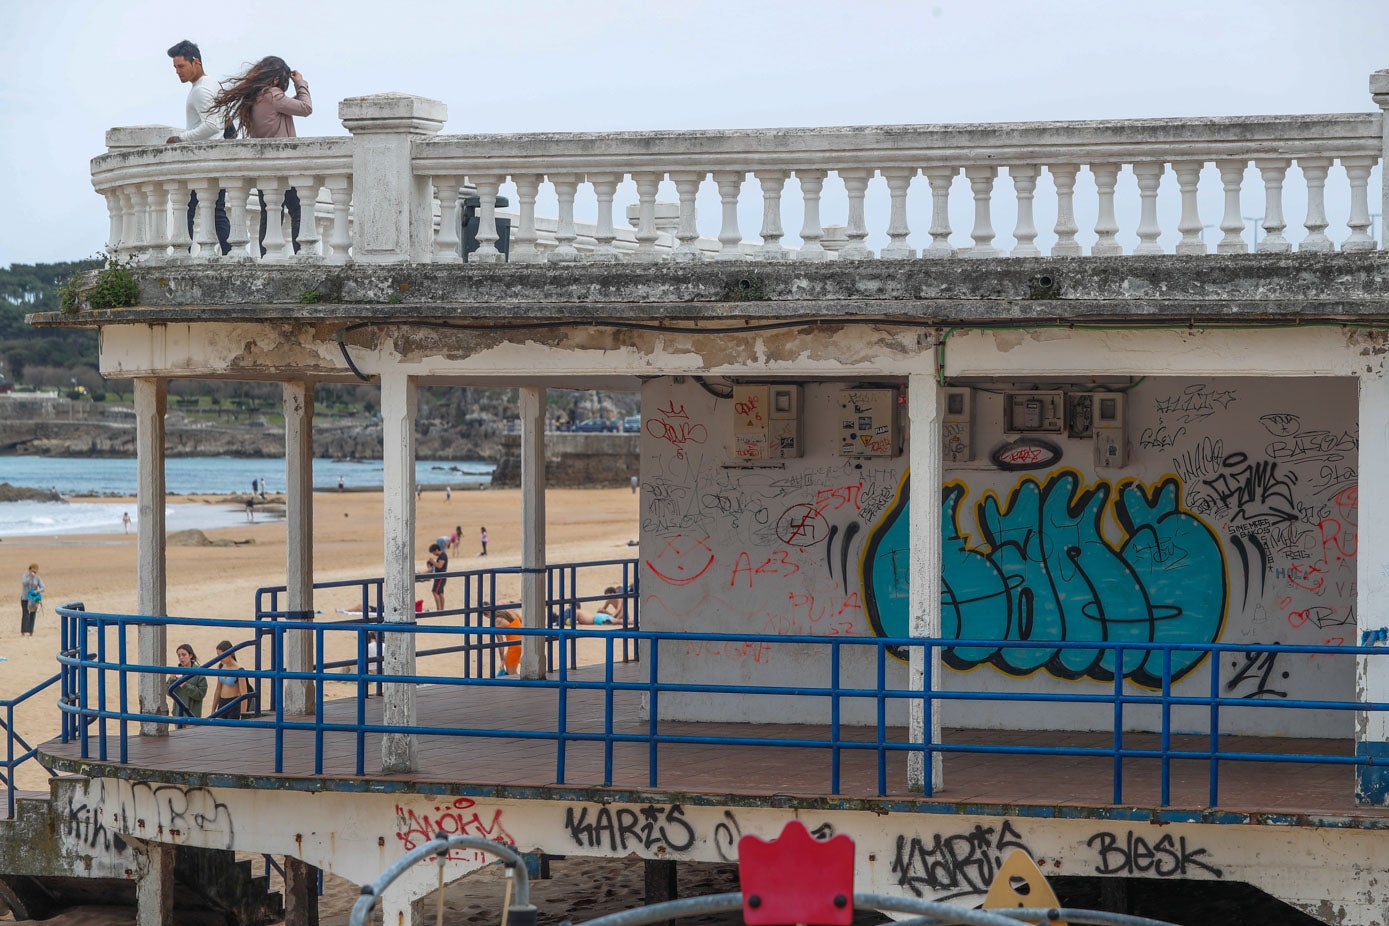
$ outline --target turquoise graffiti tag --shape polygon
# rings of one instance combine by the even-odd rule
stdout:
[[[1181,504],[1181,484],[1172,476],[1147,487],[1136,481],[1098,482],[1084,489],[1076,472],[1064,469],[1040,480],[1032,475],[1019,480],[1003,504],[990,492],[975,507],[976,546],[960,523],[968,488],[955,482],[945,487],[942,496],[942,638],[984,641],[1101,642],[1110,641],[1208,643],[1220,638],[1227,607],[1227,581],[1222,550],[1213,530]],[[865,607],[876,634],[888,637],[909,637],[907,550],[908,497],[905,478],[896,501],[869,534],[861,566]],[[1010,675],[1027,676],[1041,669],[1059,678],[1113,680],[1115,651],[1101,647],[1058,648],[991,645],[945,648],[941,659],[950,667],[964,670],[986,663]],[[1118,672],[1138,685],[1158,688],[1163,676],[1163,652],[1127,651]],[[1170,673],[1174,681],[1191,671],[1205,656],[1199,651],[1172,651]],[[1105,535],[1104,517],[1110,508],[1123,536],[1117,545]]]

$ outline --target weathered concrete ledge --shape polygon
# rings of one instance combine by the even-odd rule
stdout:
[[[43,327],[100,327],[106,324],[213,321],[245,321],[418,323],[424,321],[512,323],[681,320],[706,321],[864,316],[948,325],[1033,322],[1151,323],[1158,321],[1233,323],[1250,320],[1341,320],[1371,323],[1389,319],[1389,253],[1375,251],[1350,253],[883,261],[836,261],[824,263],[712,262],[694,264],[324,265],[269,265],[249,263],[171,266],[135,270],[141,303],[130,308],[29,315],[29,323]]]

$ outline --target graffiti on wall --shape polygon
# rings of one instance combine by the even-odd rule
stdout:
[[[502,824],[502,810],[493,808],[490,812],[478,808],[475,801],[465,796],[449,802],[434,805],[432,809],[421,811],[399,804],[395,804],[395,835],[405,851],[409,851],[434,839],[441,834],[445,836],[463,835],[480,837],[515,846],[515,841]],[[449,851],[449,860],[489,861],[486,853],[474,849],[454,848]]]
[[[974,507],[974,525],[964,524],[968,487],[958,482],[945,486],[942,501],[942,637],[958,639],[1089,643],[1107,641],[1208,643],[1219,639],[1226,613],[1227,583],[1220,543],[1211,528],[1182,505],[1180,480],[1170,476],[1148,486],[1131,479],[1115,484],[1101,480],[1086,488],[1076,472],[1062,469],[1043,478],[1025,476],[1001,500],[990,491]],[[1118,672],[1137,684],[1154,688],[1161,684],[1163,655],[1139,650],[1128,652],[1116,671],[1114,652],[1101,647],[959,647],[944,649],[942,659],[956,670],[988,664],[1010,675],[1025,676],[1042,669],[1059,678],[1109,680]],[[909,636],[907,599],[908,501],[905,478],[894,506],[871,531],[862,558],[866,611],[876,633],[890,637]],[[1170,662],[1174,681],[1190,672],[1204,657],[1202,653],[1174,651]],[[1113,541],[1104,530],[1107,516],[1117,521],[1122,535]]]

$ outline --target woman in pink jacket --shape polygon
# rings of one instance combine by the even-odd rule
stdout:
[[[306,81],[298,71],[291,69],[281,57],[269,56],[259,61],[242,75],[225,81],[213,104],[223,115],[228,124],[234,122],[242,136],[253,138],[283,138],[296,136],[293,116],[309,116],[312,111],[312,101]],[[295,253],[299,250],[298,238],[301,218],[300,202],[296,189],[290,188],[285,193],[282,209],[290,212]],[[263,193],[259,191],[261,209],[259,237],[262,257],[266,254],[263,244],[267,220]],[[296,94],[291,98],[286,92],[292,81]]]

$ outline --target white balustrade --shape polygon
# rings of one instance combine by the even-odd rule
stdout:
[[[1291,246],[1284,236],[1283,231],[1286,226],[1283,214],[1283,186],[1290,161],[1283,159],[1256,159],[1255,164],[1259,170],[1265,189],[1264,238],[1258,243],[1257,251],[1261,253],[1284,253],[1291,250]]]
[[[604,174],[602,175],[590,175],[588,179],[594,190],[597,201],[598,217],[594,238],[596,247],[589,256],[590,261],[613,262],[620,258],[614,246],[615,234],[612,215],[613,201],[617,188],[622,178],[617,174]]]
[[[1151,255],[1164,253],[1158,242],[1161,231],[1157,218],[1157,197],[1160,184],[1165,168],[1163,162],[1140,162],[1133,165],[1133,170],[1141,197],[1140,217],[1137,232],[1140,243],[1133,252],[1138,255]]]
[[[1032,165],[1015,165],[1008,168],[1010,178],[1013,183],[1017,204],[1017,216],[1014,232],[1015,246],[1011,252],[1012,257],[1027,257],[1040,256],[1040,251],[1034,243],[1037,236],[1037,231],[1033,215],[1033,205],[1037,180],[1040,174],[1040,168]]]
[[[955,255],[955,249],[949,243],[951,232],[949,213],[949,192],[954,179],[960,169],[956,167],[929,167],[922,170],[928,180],[932,196],[932,220],[929,230],[932,241],[922,254],[923,257],[951,257]]]
[[[870,259],[873,255],[863,243],[868,234],[864,211],[865,194],[872,171],[865,169],[840,169],[838,173],[845,187],[848,198],[848,208],[845,232],[847,243],[838,255],[840,259],[857,260]]]
[[[1248,253],[1249,247],[1243,236],[1244,226],[1243,211],[1241,205],[1241,189],[1243,177],[1247,164],[1245,160],[1221,159],[1217,163],[1224,193],[1224,212],[1219,226],[1224,234],[1216,249],[1218,253]]]
[[[787,258],[787,250],[781,246],[780,241],[784,234],[781,222],[781,195],[788,175],[781,171],[760,171],[756,173],[763,195],[763,221],[760,234],[764,242],[756,255],[763,260],[781,260]],[[681,238],[682,247],[697,240],[698,234],[692,221],[687,229],[682,225],[682,230],[689,238]],[[682,192],[682,224],[684,216]]]
[[[1002,251],[991,244],[995,235],[992,227],[991,212],[991,201],[992,187],[997,174],[997,168],[992,166],[970,166],[965,168],[965,174],[970,183],[975,203],[975,213],[974,226],[970,234],[976,244],[965,252],[965,257],[982,258],[1001,256]]]
[[[1124,252],[1116,237],[1119,230],[1115,209],[1115,192],[1120,165],[1112,163],[1090,164],[1090,169],[1095,181],[1097,193],[1097,219],[1094,229],[1096,241],[1090,253],[1095,256],[1109,256],[1120,255]]]
[[[1177,178],[1181,201],[1181,212],[1178,227],[1181,237],[1175,248],[1175,253],[1180,255],[1205,254],[1209,251],[1202,236],[1204,226],[1200,220],[1197,194],[1200,175],[1204,165],[1201,161],[1179,161],[1172,165]]]
[[[1375,242],[1368,233],[1370,222],[1368,207],[1367,186],[1369,176],[1378,159],[1372,156],[1341,157],[1341,164],[1348,177],[1351,194],[1350,216],[1347,223],[1351,231],[1350,236],[1342,243],[1341,250],[1346,251],[1370,250],[1375,247]]]
[[[1298,158],[1298,165],[1305,179],[1307,190],[1307,215],[1304,223],[1307,233],[1298,247],[1298,251],[1325,252],[1334,250],[1334,244],[1325,233],[1328,223],[1325,211],[1325,184],[1332,162],[1332,158],[1320,157]]]
[[[1048,171],[1052,177],[1057,196],[1057,217],[1054,228],[1056,241],[1051,250],[1051,255],[1058,257],[1075,257],[1083,255],[1083,248],[1075,238],[1079,230],[1074,213],[1074,189],[1080,166],[1076,164],[1049,164]]]
[[[687,171],[671,173],[670,177],[676,188],[679,200],[679,219],[676,236],[679,243],[670,257],[675,261],[696,261],[701,259],[702,255],[698,246],[697,208],[696,201],[699,188],[705,176],[702,172]]]
[[[823,227],[820,214],[820,204],[823,184],[828,171],[808,169],[794,172],[801,186],[803,205],[803,223],[800,234],[803,243],[797,257],[806,260],[824,260],[830,256],[821,243],[823,235]]]
[[[907,196],[911,182],[918,170],[914,168],[888,168],[880,171],[888,187],[890,196],[890,217],[887,233],[889,240],[888,246],[882,249],[880,256],[885,259],[911,259],[917,256],[917,251],[907,243],[910,232],[907,219]]]
[[[461,240],[458,233],[460,218],[459,202],[462,183],[459,177],[451,175],[435,176],[432,182],[439,205],[440,219],[434,242],[434,263],[462,263]]]

